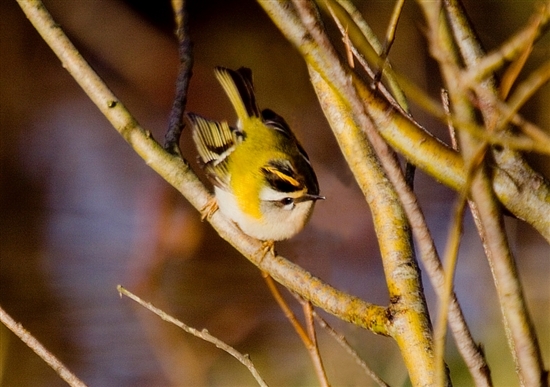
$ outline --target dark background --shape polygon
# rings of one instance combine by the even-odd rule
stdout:
[[[196,328],[205,328],[244,353],[249,353],[269,385],[300,386],[317,384],[305,349],[266,289],[259,272],[214,233],[193,208],[141,161],[88,99],[25,18],[15,1],[0,1],[0,212],[0,304],[90,386],[232,386],[255,385],[247,371],[229,355],[168,325],[128,299],[119,297],[115,287],[119,283]],[[189,0],[191,37],[194,42],[195,64],[187,109],[213,119],[234,119],[233,111],[211,72],[215,65],[253,68],[260,107],[270,107],[286,118],[309,153],[327,200],[319,203],[308,227],[292,240],[278,244],[278,251],[333,285],[375,303],[387,305],[387,294],[368,208],[344,162],[312,90],[303,61],[254,1]],[[144,127],[162,140],[173,98],[177,56],[169,1],[51,0],[44,2],[80,50]],[[471,218],[467,215],[455,286],[475,339],[484,345],[496,386],[518,385],[507,346],[491,275]],[[507,218],[507,228],[546,361],[549,365],[550,253],[547,243],[524,223]],[[407,2],[391,57],[395,68],[437,96],[440,85],[421,32],[423,23],[415,2]],[[64,386],[64,382],[10,332],[0,325],[0,386]],[[487,49],[497,46],[525,23],[533,8],[532,1],[468,1],[466,5]],[[327,316],[366,360],[389,383],[395,386],[406,384],[406,373],[399,351],[391,339],[376,336]],[[455,194],[419,172],[415,186],[439,249],[443,250]],[[318,334],[330,381],[336,386],[369,386],[371,382],[326,334]],[[521,113],[544,129],[550,127],[550,90],[546,85]],[[371,1],[358,4],[369,24],[382,37],[394,2]],[[451,343],[448,356],[455,387],[472,384]],[[526,72],[549,58],[548,37],[535,47]],[[449,139],[443,127],[415,109],[414,116],[445,141]],[[194,151],[187,132],[181,142],[186,157],[194,161]],[[534,157],[533,163],[548,175],[548,158]],[[434,314],[434,296],[426,278],[427,295]]]

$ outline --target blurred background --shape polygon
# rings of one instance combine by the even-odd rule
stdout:
[[[204,328],[251,357],[268,383],[273,386],[299,386],[318,385],[305,349],[268,292],[258,270],[216,235],[200,216],[172,187],[155,175],[114,130],[59,63],[13,1],[0,0],[0,304],[90,386],[235,386],[256,385],[246,369],[223,351],[183,333],[116,292],[119,283],[195,328]],[[259,107],[269,107],[284,116],[307,149],[327,200],[319,203],[309,225],[296,238],[278,244],[277,251],[332,285],[377,304],[387,305],[389,299],[367,205],[344,161],[318,105],[302,59],[253,0],[188,0],[195,61],[187,109],[213,119],[234,119],[234,113],[211,71],[216,64],[232,68],[247,66],[254,71]],[[177,68],[177,50],[169,1],[126,0],[46,1],[46,5],[84,56],[141,123],[161,141],[167,126]],[[466,216],[455,288],[476,341],[484,345],[496,386],[518,386],[504,335],[491,274],[470,216]],[[550,363],[550,284],[550,248],[530,226],[513,219],[505,220],[547,367]],[[422,35],[423,20],[414,2],[407,2],[390,57],[395,68],[437,96],[441,84]],[[0,386],[65,386],[54,372],[2,325],[0,329]],[[533,9],[532,1],[466,1],[467,9],[487,50],[497,46],[526,22]],[[323,314],[349,341],[378,374],[394,387],[408,384],[399,350],[390,338],[379,337]],[[438,246],[443,251],[455,193],[418,171],[415,188]],[[369,386],[373,384],[326,334],[319,332],[320,348],[333,386]],[[394,3],[380,0],[356,2],[373,29],[382,37]],[[550,90],[546,84],[521,113],[547,131],[550,126]],[[455,387],[472,385],[469,376],[449,339],[448,359]],[[547,35],[535,48],[524,75],[550,57],[550,42]],[[414,117],[448,143],[445,128],[416,109]],[[196,159],[187,131],[182,138],[182,150],[189,160]],[[548,158],[532,157],[533,166],[549,177]],[[429,280],[424,280],[432,315],[436,309]],[[284,293],[300,316],[300,309],[290,295]]]

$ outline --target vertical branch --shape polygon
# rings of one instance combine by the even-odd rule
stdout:
[[[181,151],[179,147],[179,142],[184,126],[183,115],[187,101],[187,93],[192,72],[193,61],[192,50],[192,43],[189,36],[188,19],[188,13],[186,9],[186,0],[172,0],[172,6],[174,13],[176,24],[176,34],[178,41],[179,66],[176,84],[176,92],[172,108],[169,119],[169,126],[165,136],[164,148],[173,155],[177,155],[181,157]]]
[[[455,207],[452,225],[448,238],[446,247],[445,258],[446,265],[444,289],[439,295],[439,308],[437,317],[434,328],[434,340],[436,368],[436,385],[443,385],[445,376],[445,363],[444,359],[445,347],[446,331],[451,300],[455,270],[463,223],[463,218],[466,202],[466,191],[460,195]]]
[[[493,275],[500,303],[509,344],[516,365],[520,383],[527,386],[548,385],[547,373],[544,368],[539,344],[527,306],[514,258],[510,249],[499,204],[491,185],[489,175],[482,170],[473,183],[471,193],[473,201],[472,211]],[[445,0],[445,7],[454,37],[467,68],[474,67],[485,54],[465,14],[461,3],[456,0]],[[500,114],[492,99],[484,98],[485,91],[497,100],[498,94],[492,74],[474,86],[479,102],[479,107],[488,131],[494,130],[498,122]],[[465,146],[467,154],[471,154],[477,143],[468,133],[458,133]],[[504,152],[519,161],[521,157],[516,151],[504,150],[492,152],[498,164]]]
[[[455,296],[453,292],[454,280],[460,242],[463,226],[463,217],[472,180],[484,158],[486,151],[486,147],[482,146],[472,158],[468,168],[468,177],[465,188],[460,192],[456,203],[452,220],[452,225],[447,240],[445,255],[445,282],[442,290],[438,291],[439,301],[439,309],[434,330],[435,353],[437,368],[437,380],[439,384],[443,384],[445,364],[444,362],[445,342],[448,321],[453,317],[452,311],[453,299]],[[475,359],[464,356],[465,362],[473,372],[474,380],[483,384],[490,384],[489,371],[487,365],[483,362],[484,367],[479,369],[471,366],[478,363],[472,361]],[[459,347],[462,343],[458,343]]]
[[[302,305],[305,318],[306,322],[306,327],[312,346],[310,349],[311,356],[319,379],[323,387],[329,387],[329,385],[322,359],[319,349],[318,344],[314,321],[313,312],[314,314],[313,306],[310,302],[302,299]]]
[[[316,10],[311,2],[294,1],[295,10],[284,1],[261,0],[260,4],[292,43],[297,47],[306,60],[312,82],[321,105],[352,171],[371,209],[379,242],[391,300],[389,311],[391,315],[389,332],[399,345],[413,385],[429,385],[433,383],[434,372],[433,351],[430,323],[412,247],[410,228],[398,196],[382,167],[376,153],[368,141],[372,139],[379,157],[391,168],[390,174],[394,172],[392,164],[395,156],[378,136],[376,129],[365,111],[365,101],[361,100],[350,75],[346,71],[323,30]]]
[[[492,386],[491,373],[483,352],[480,347],[475,343],[467,326],[455,295],[452,291],[453,284],[445,279],[445,285],[451,287],[449,301],[445,300],[447,294],[438,292],[440,300],[440,305],[449,304],[447,317],[459,351],[471,373],[476,386]],[[441,95],[444,110],[449,118],[447,122],[452,145],[454,149],[458,151],[458,141],[455,128],[452,123],[450,105],[448,92],[443,89]],[[460,191],[460,197],[457,205],[464,206],[471,184],[472,176],[474,171],[471,165],[468,175],[466,187]],[[439,327],[435,327],[435,335],[436,356],[438,356],[438,339],[441,335],[438,333]],[[455,220],[457,216],[458,207],[455,211]],[[443,318],[443,313],[441,310],[439,315]],[[465,329],[456,329],[462,327],[462,322]],[[450,261],[447,257],[446,261]],[[444,347],[444,343],[440,345]]]
[[[398,22],[401,15],[402,9],[404,4],[404,0],[398,0],[395,5],[390,22],[389,22],[385,40],[383,50],[380,55],[381,61],[382,59],[382,64],[377,73],[372,83],[376,86],[379,83],[383,73],[384,69],[388,62],[387,58],[394,41]],[[405,109],[406,109],[406,106],[401,106]]]

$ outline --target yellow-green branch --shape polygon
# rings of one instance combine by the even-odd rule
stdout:
[[[186,161],[165,151],[152,137],[150,133],[141,127],[124,106],[87,63],[48,12],[40,0],[17,0],[29,20],[61,61],[63,65],[119,133],[145,161],[153,169],[169,183],[175,187],[196,209],[202,209],[211,198],[210,194],[189,166]],[[226,218],[218,211],[209,220],[214,229],[226,240],[248,259],[284,286],[344,321],[348,321],[382,335],[387,335],[387,308],[371,304],[332,287],[291,262],[282,257],[264,253],[262,243],[242,233],[237,226]]]

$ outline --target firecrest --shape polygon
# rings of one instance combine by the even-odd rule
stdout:
[[[251,70],[247,68],[240,68],[236,71],[221,67],[216,67],[215,74],[236,111],[238,121],[235,128],[224,121],[212,121],[192,113],[187,113],[187,117],[192,127],[192,134],[199,156],[199,161],[207,176],[214,186],[216,204],[210,206],[207,215],[211,215],[218,207],[220,211],[238,225],[243,232],[262,241],[277,241],[290,238],[302,230],[311,215],[316,201],[325,197],[320,196],[317,178],[306,153],[284,119],[270,109],[260,111],[256,103]]]

